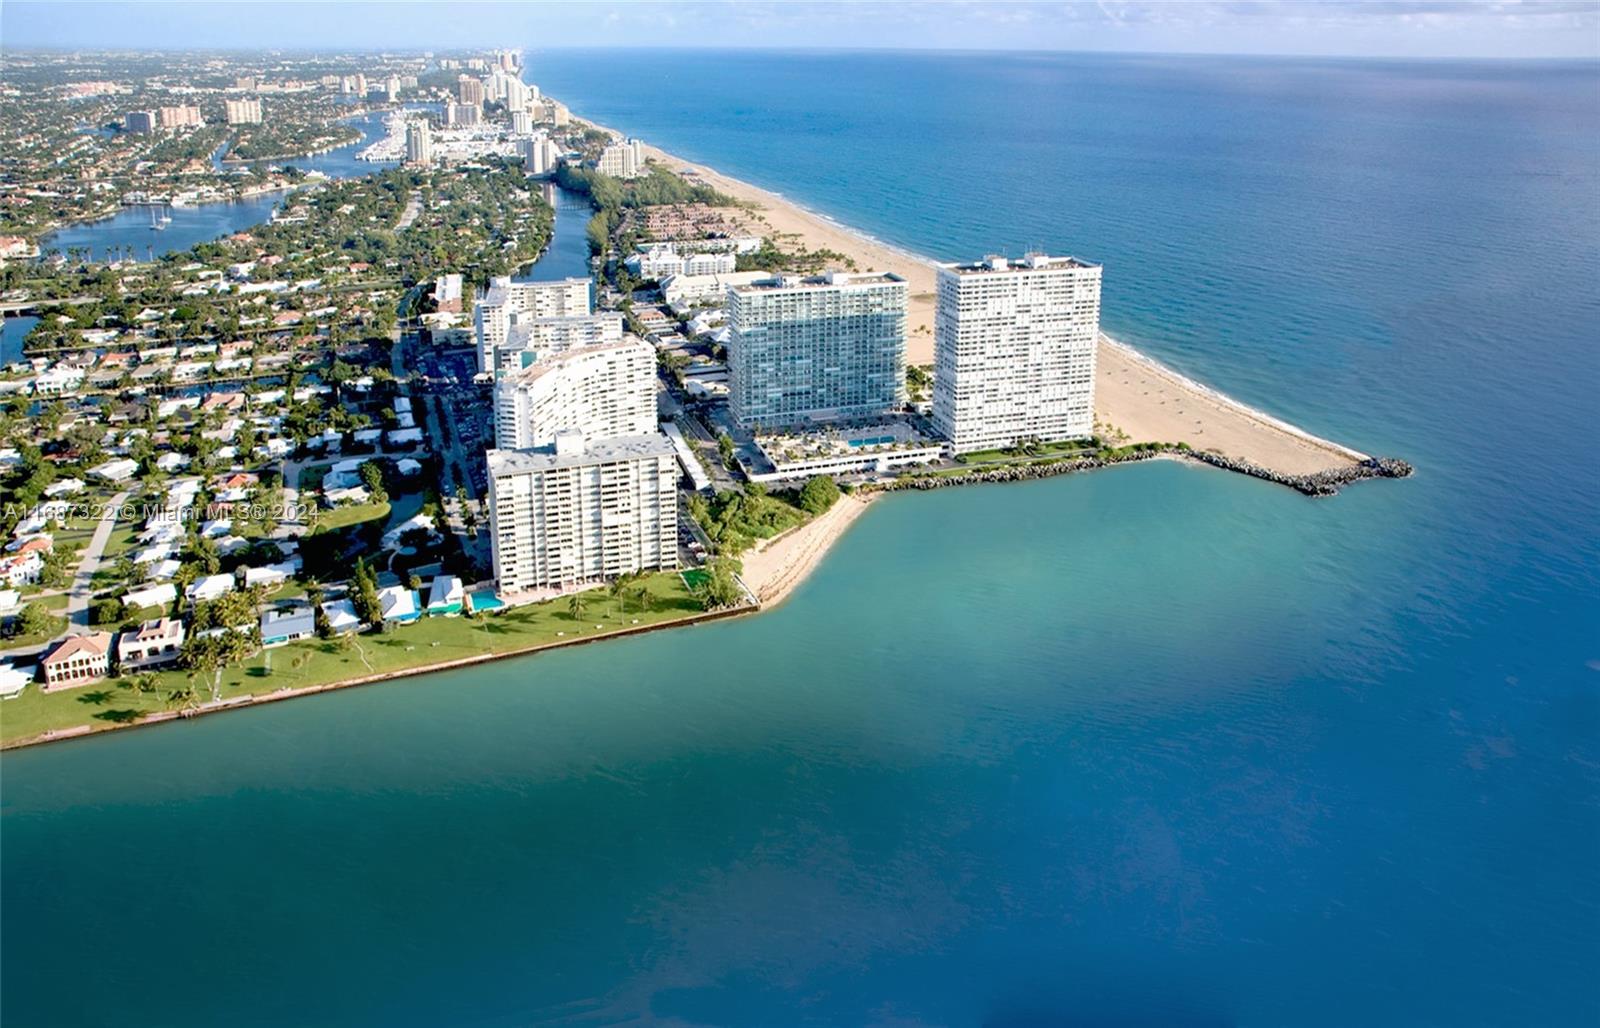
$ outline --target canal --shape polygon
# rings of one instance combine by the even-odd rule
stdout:
[[[91,260],[132,259],[142,261],[189,249],[196,244],[211,241],[266,221],[285,193],[274,192],[238,201],[156,209],[149,206],[127,207],[107,219],[67,226],[41,239],[41,253],[68,253],[72,248],[85,248]],[[356,177],[394,166],[396,162],[360,161],[355,155],[385,134],[384,111],[375,111],[347,121],[362,133],[358,141],[322,154],[271,162],[342,179]],[[153,228],[161,212],[172,218],[164,229]]]
[[[539,259],[513,277],[518,281],[549,281],[572,277],[590,278],[590,256],[586,228],[594,211],[585,195],[560,188],[552,182],[545,185],[544,193],[546,200],[552,204],[555,216],[551,242]]]

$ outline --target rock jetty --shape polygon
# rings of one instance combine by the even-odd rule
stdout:
[[[1176,445],[1145,444],[1125,451],[1104,452],[1091,456],[1029,462],[974,470],[964,473],[914,474],[882,483],[873,488],[883,491],[923,490],[963,485],[1029,481],[1161,457],[1185,459],[1287,486],[1309,496],[1330,496],[1336,494],[1341,486],[1370,478],[1404,478],[1414,473],[1410,463],[1394,458],[1374,457],[1343,467],[1308,475],[1288,475],[1245,461]]]

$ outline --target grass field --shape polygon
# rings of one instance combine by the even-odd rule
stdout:
[[[44,632],[35,634],[18,634],[0,641],[5,649],[19,649],[38,645],[62,633],[66,627],[66,622],[61,613],[65,608],[67,598],[64,594],[60,596],[46,597],[36,602],[41,602],[55,614],[51,619],[50,625]]]
[[[296,643],[263,652],[221,673],[218,694],[224,699],[267,694],[286,688],[303,688],[489,654],[500,654],[627,629],[666,623],[704,612],[677,572],[664,572],[645,579],[653,603],[645,612],[630,604],[626,611],[605,590],[587,592],[581,620],[571,617],[566,599],[513,608],[485,618],[429,618],[386,632]],[[45,694],[34,683],[18,698],[0,702],[0,742],[9,743],[48,731],[84,726],[102,730],[135,722],[145,715],[183,705],[172,693],[192,686],[200,703],[211,700],[212,676],[192,680],[185,671],[158,672],[155,693],[140,693],[133,689],[134,676],[105,680],[67,691]]]
[[[389,519],[390,504],[386,501],[381,503],[354,504],[321,511],[316,520],[315,533],[330,532],[373,521]]]
[[[961,463],[970,464],[1024,462],[1041,458],[1052,458],[1094,453],[1099,445],[1093,441],[1069,440],[1058,442],[1037,444],[1032,453],[1024,453],[1015,449],[976,451],[964,454],[957,458]]]

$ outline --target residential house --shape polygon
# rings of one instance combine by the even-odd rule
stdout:
[[[353,601],[347,598],[323,603],[321,608],[331,632],[336,635],[340,635],[361,630],[362,622],[355,610]]]
[[[184,639],[183,623],[173,618],[163,617],[143,622],[137,630],[121,632],[117,640],[118,659],[123,670],[139,669],[175,663],[179,659]]]
[[[456,576],[440,574],[433,579],[425,612],[430,616],[453,616],[461,613],[464,597],[464,590],[462,581]]]
[[[177,597],[177,586],[169,582],[127,592],[122,598],[124,606],[131,611],[145,608],[168,609]]]
[[[199,578],[189,586],[186,592],[187,598],[195,602],[214,600],[233,591],[235,587],[235,577],[230,574],[217,574]]]
[[[101,631],[88,635],[71,636],[59,644],[41,660],[41,668],[45,677],[45,683],[42,689],[47,692],[80,686],[103,677],[108,673],[113,640],[110,632]]]
[[[418,607],[418,593],[403,586],[396,585],[377,590],[383,620],[403,623],[415,622],[421,616]]]
[[[261,616],[260,629],[263,647],[272,647],[314,637],[315,631],[315,615],[312,606],[301,604],[290,607],[266,610]]]

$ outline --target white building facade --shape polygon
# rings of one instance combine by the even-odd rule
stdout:
[[[552,174],[556,171],[560,156],[559,148],[547,136],[539,135],[523,142],[522,147],[525,174],[537,176],[544,176]]]
[[[642,143],[637,139],[628,139],[603,148],[596,167],[600,173],[619,178],[631,179],[640,176],[645,171],[645,159],[642,148]]]
[[[432,130],[431,125],[425,118],[407,122],[406,135],[406,163],[413,165],[427,165],[432,163],[433,157]]]
[[[1015,261],[992,256],[979,263],[942,265],[937,274],[936,345],[933,422],[957,453],[1008,448],[1028,439],[1047,442],[1089,437],[1094,426],[1094,382],[1102,267],[1069,257],[1034,255]]]
[[[494,349],[494,373],[497,378],[511,372],[518,371],[555,354],[577,348],[621,341],[624,335],[623,316],[616,312],[597,312],[592,314],[561,317],[534,317],[524,313],[513,313],[510,318],[505,341]]]
[[[230,99],[224,101],[226,122],[231,125],[242,124],[260,124],[263,120],[262,105],[260,99],[243,99],[235,100]]]
[[[673,447],[665,435],[658,433],[587,441],[578,433],[564,433],[546,450],[492,451],[488,453],[488,493],[494,573],[502,596],[596,581],[642,570],[674,569],[677,565],[677,473]]]
[[[632,336],[612,343],[582,347],[550,356],[524,369],[506,374],[495,385],[496,446],[507,451],[552,445],[562,431],[577,431],[593,441],[610,437],[649,435],[657,430],[654,349],[641,340]]]
[[[812,277],[784,275],[728,289],[726,309],[731,335],[728,346],[730,412],[742,427],[785,426],[878,416],[904,406],[907,282],[894,274],[836,272]]]
[[[680,254],[673,245],[669,244],[637,253],[628,257],[625,262],[626,267],[640,279],[658,280],[681,275],[694,276],[723,275],[735,272],[737,265],[737,256],[731,252],[695,252]]]
[[[507,342],[514,315],[526,314],[531,318],[543,318],[585,316],[592,314],[590,281],[585,278],[571,278],[549,282],[514,282],[507,276],[492,279],[486,293],[474,305],[474,326],[480,372],[494,372],[496,365],[496,349]]]

